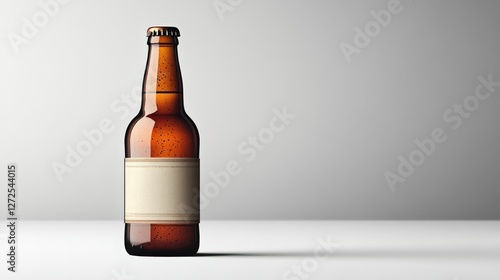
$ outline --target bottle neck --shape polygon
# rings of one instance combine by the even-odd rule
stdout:
[[[184,112],[183,103],[183,89],[182,80],[178,58],[177,49],[178,42],[177,37],[171,36],[150,36],[148,39],[149,50],[148,51],[148,57],[143,84],[143,98],[142,107],[146,114],[150,114],[154,113],[161,114],[180,114]]]

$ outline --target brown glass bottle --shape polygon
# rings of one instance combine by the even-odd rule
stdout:
[[[194,123],[185,112],[183,104],[183,87],[177,52],[179,30],[174,27],[152,27],[147,30],[149,48],[146,68],[143,83],[142,105],[139,114],[132,120],[127,129],[125,139],[125,159],[146,159],[151,158],[155,160],[168,159],[199,159],[199,134]],[[199,243],[199,211],[198,220],[194,219],[188,222],[164,221],[146,221],[132,222],[125,220],[125,247],[128,253],[132,255],[157,256],[168,255],[192,255],[198,251]],[[199,178],[198,180],[198,192],[189,190],[192,194],[194,202],[189,207],[199,208]]]

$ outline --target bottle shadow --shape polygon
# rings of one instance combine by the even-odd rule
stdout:
[[[496,259],[500,260],[500,248],[486,248],[481,248],[378,248],[356,249],[337,249],[330,253],[326,254],[322,252],[321,258],[333,258],[346,259],[350,258],[359,259],[367,258],[382,259],[428,259],[432,258],[437,259]],[[248,257],[293,258],[319,257],[312,251],[286,251],[280,252],[277,251],[273,252],[200,252],[192,257]]]
[[[310,252],[295,251],[297,252],[238,252],[240,253],[234,252],[210,252],[198,253],[194,256],[199,257],[306,257],[315,255]]]

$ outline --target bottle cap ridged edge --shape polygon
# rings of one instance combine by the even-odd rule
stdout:
[[[167,27],[156,26],[148,28],[147,33],[147,37],[154,36],[174,36],[178,37],[181,35],[180,34],[179,30],[175,27]]]

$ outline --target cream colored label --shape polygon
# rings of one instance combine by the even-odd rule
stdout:
[[[149,223],[172,224],[192,224],[199,223],[199,192],[200,188],[199,171],[199,158],[125,158],[125,223]]]

